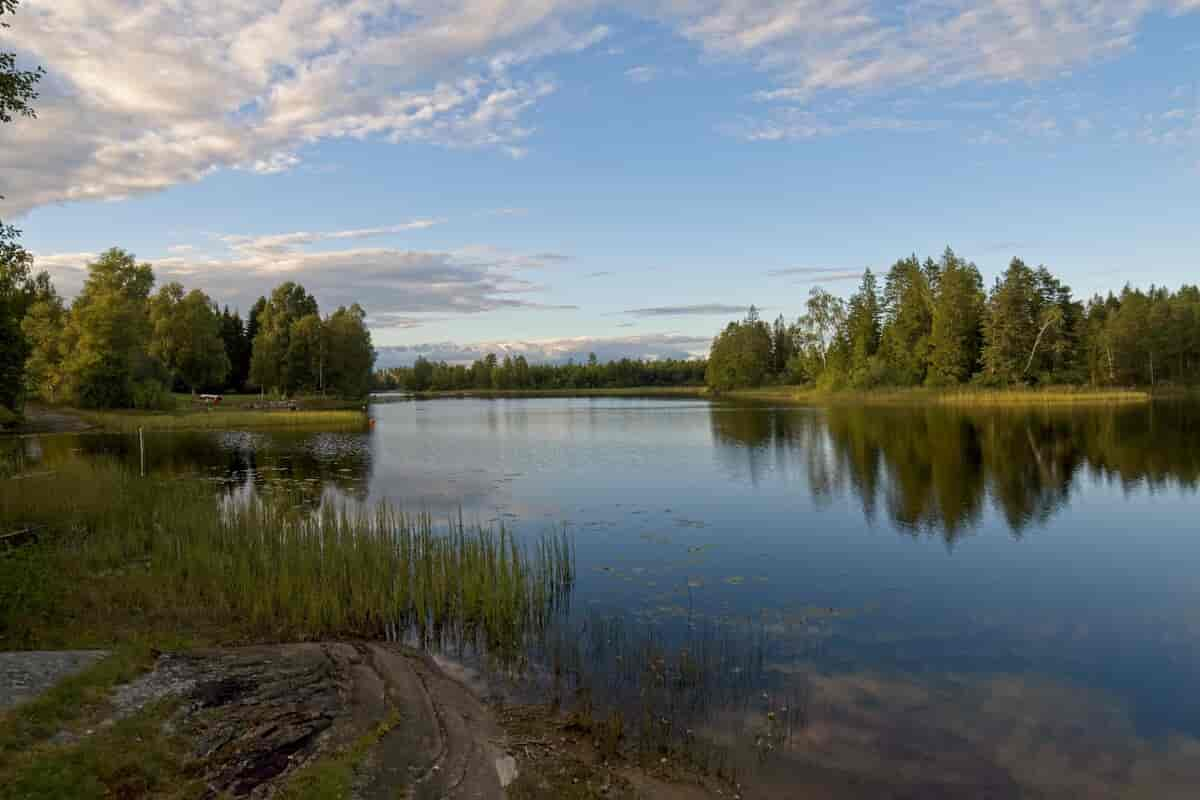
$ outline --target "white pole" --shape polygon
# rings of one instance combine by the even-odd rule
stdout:
[[[145,453],[143,428],[139,427],[138,431],[139,437],[140,463],[141,473],[141,477],[145,478]]]

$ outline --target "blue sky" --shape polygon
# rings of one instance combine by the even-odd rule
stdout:
[[[909,253],[936,256],[948,244],[979,265],[988,282],[1015,255],[1053,268],[1082,295],[1124,284],[1196,282],[1200,237],[1200,0],[652,0],[623,4],[558,0],[374,0],[143,4],[128,0],[24,0],[2,46],[47,69],[38,116],[0,129],[0,216],[24,229],[24,242],[70,294],[92,254],[118,244],[155,265],[159,277],[206,289],[218,302],[243,307],[281,280],[296,279],[314,291],[325,310],[356,300],[365,307],[388,363],[426,354],[457,359],[500,347],[547,359],[578,353],[657,356],[703,351],[714,331],[750,303],[794,318],[814,284],[847,294],[864,266],[880,270]]]

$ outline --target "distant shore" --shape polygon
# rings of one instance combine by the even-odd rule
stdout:
[[[706,386],[687,386],[671,387],[651,386],[646,387],[533,390],[468,390],[395,392],[405,398],[430,399],[453,398],[626,397],[671,397],[722,400],[744,400],[802,405],[923,405],[994,407],[1017,407],[1047,405],[1095,405],[1145,403],[1156,397],[1180,393],[1176,391],[1059,386],[1040,388],[987,389],[961,387],[949,389],[917,388],[890,388],[864,391],[848,390],[829,391],[800,386],[773,386],[717,392]],[[387,393],[382,393],[372,402],[388,402]]]
[[[422,399],[476,397],[480,398],[595,397],[648,397],[652,396],[697,398],[708,396],[710,390],[704,386],[646,386],[644,387],[551,389],[519,389],[507,390],[485,389],[471,389],[436,391],[411,391],[397,390],[381,392],[372,396],[373,401],[377,395],[382,395],[385,403],[387,394],[399,394]]]
[[[919,388],[826,391],[802,387],[779,386],[737,390],[721,393],[720,398],[807,405],[940,406],[967,407],[1026,407],[1048,405],[1100,405],[1142,403],[1150,402],[1156,395],[1148,391],[1135,389],[1104,389],[1088,387],[1066,387],[991,389],[960,388],[946,389]]]

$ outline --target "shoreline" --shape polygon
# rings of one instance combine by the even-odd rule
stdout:
[[[3,654],[8,661],[38,672],[48,660],[75,657],[68,667],[58,667],[53,685],[17,706],[0,709],[0,780],[18,796],[85,796],[99,789],[111,795],[197,798],[214,792],[304,800],[357,796],[467,796],[492,800],[534,798],[706,800],[735,794],[730,782],[706,775],[678,759],[640,757],[581,717],[547,705],[513,702],[475,671],[442,656],[401,645],[357,640],[327,641],[159,651],[126,647],[106,653],[15,652]]]
[[[859,391],[853,390],[828,391],[800,386],[776,386],[729,390],[720,393],[703,386],[530,390],[454,390],[399,393],[394,397],[372,395],[372,402],[382,404],[407,400],[537,398],[608,397],[705,399],[715,401],[729,400],[782,403],[799,406],[931,406],[954,407],[1030,407],[1039,406],[1139,404],[1190,394],[1190,389],[1115,389],[1066,386],[1062,387],[996,389],[965,387],[938,389],[917,387]]]

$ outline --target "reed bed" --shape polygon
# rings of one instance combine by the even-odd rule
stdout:
[[[191,481],[136,477],[114,462],[71,462],[53,471],[0,481],[0,517],[6,527],[36,531],[37,543],[0,551],[0,645],[27,646],[68,642],[99,644],[123,634],[172,635],[189,632],[220,641],[296,641],[342,636],[417,640],[429,646],[464,645],[511,661],[569,597],[574,575],[573,545],[563,531],[526,543],[504,528],[468,524],[460,518],[439,524],[428,514],[410,515],[384,503],[370,508],[328,505],[314,513],[297,509],[285,500],[220,501],[209,486]]]
[[[89,411],[80,413],[86,420],[107,430],[127,433],[136,432],[139,428],[149,431],[192,430],[227,430],[272,428],[359,429],[366,427],[366,416],[359,410],[190,410],[182,412],[145,413],[116,411]]]
[[[961,407],[1014,408],[1053,405],[1103,405],[1145,403],[1152,399],[1150,392],[1127,389],[1099,389],[1084,387],[1017,388],[991,390],[974,388],[930,389],[925,388],[827,391],[797,387],[770,387],[758,389],[738,390],[726,393],[721,397],[766,402],[776,402],[806,405],[921,406],[937,405]]]

